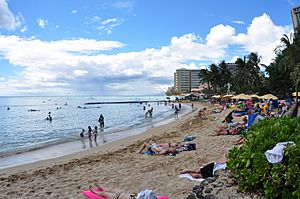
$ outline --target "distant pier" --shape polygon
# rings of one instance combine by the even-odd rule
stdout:
[[[168,102],[170,100],[153,100],[151,101],[112,101],[96,102],[90,102],[83,104],[86,105],[90,105],[105,104],[132,104],[136,103],[134,104],[150,103],[164,102]]]

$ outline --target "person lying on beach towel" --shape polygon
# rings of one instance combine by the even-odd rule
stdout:
[[[221,128],[217,130],[215,130],[216,134],[215,136],[224,135],[237,135],[241,134],[242,130],[246,129],[244,128],[243,128],[239,126],[238,127],[232,128]]]
[[[222,135],[230,134],[228,135],[234,134],[238,134],[243,130],[247,128],[246,126],[248,122],[247,116],[246,118],[245,116],[241,122],[233,122],[226,124],[222,126],[216,127],[218,128],[214,131],[218,134],[217,135],[223,134]]]
[[[156,144],[153,140],[149,140],[149,141],[144,143],[138,151],[138,153],[145,154],[143,153],[151,154],[162,155],[175,154],[177,153],[176,148],[182,146],[182,143],[180,142],[176,143],[172,143]]]
[[[155,195],[154,191],[147,189],[138,193],[139,194],[130,194],[123,191],[119,189],[116,189],[102,188],[97,185],[96,184],[96,188],[93,188],[90,184],[89,191],[86,191],[82,193],[89,198],[96,199],[96,198],[99,199],[160,199],[158,198],[164,199],[168,199],[168,197],[166,196],[156,196],[156,193]]]
[[[227,165],[226,166],[227,159],[227,155],[223,155],[225,156],[220,160],[217,162],[213,162],[209,163],[202,167],[194,169],[188,169],[184,170],[179,174],[190,174],[193,178],[197,179],[204,178],[213,177],[216,171],[222,169],[226,169]]]

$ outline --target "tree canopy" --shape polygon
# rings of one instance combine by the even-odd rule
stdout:
[[[260,63],[261,57],[256,53],[252,52],[242,58],[238,58],[234,63],[227,63],[223,61],[217,64],[213,63],[206,69],[201,69],[199,75],[200,79],[200,83],[208,83],[208,89],[204,92],[209,93],[216,93],[220,94],[231,93],[256,93],[261,95],[267,93],[272,93],[281,98],[287,97],[295,90],[299,90],[299,88],[294,88],[300,84],[294,84],[295,80],[300,79],[299,73],[295,72],[300,62],[300,27],[298,31],[297,31],[289,37],[287,35],[283,35],[281,39],[281,44],[273,51],[277,54],[272,63],[267,66]],[[260,69],[265,69],[265,72],[264,72]]]

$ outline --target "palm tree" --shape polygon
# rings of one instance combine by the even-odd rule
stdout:
[[[206,69],[201,69],[198,76],[199,76],[200,80],[200,83],[205,84],[209,85],[208,86],[208,90],[211,90],[212,74],[210,70]]]
[[[234,90],[238,93],[244,92],[248,87],[249,83],[248,84],[249,75],[248,70],[246,64],[246,57],[243,58],[245,59],[238,58],[235,63],[237,64],[236,75],[234,77]]]
[[[298,88],[300,81],[300,63],[297,63],[295,67],[293,72],[291,74],[291,78],[294,84],[296,92],[296,108],[298,111]]]
[[[217,66],[219,66],[220,80],[221,80],[220,85],[222,94],[223,93],[227,93],[229,85],[230,84],[232,84],[231,78],[232,80],[232,75],[228,67],[228,64],[223,61]]]

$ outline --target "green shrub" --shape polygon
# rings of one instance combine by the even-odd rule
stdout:
[[[300,198],[300,146],[300,117],[295,118],[281,117],[283,118],[278,118],[260,121],[258,124],[254,125],[251,129],[245,136],[245,142],[240,148],[234,147],[229,153],[228,158],[229,156],[228,166],[239,182],[239,189],[243,191],[250,191],[259,192],[270,198]],[[272,164],[268,162],[264,154],[267,150],[271,149],[279,142],[283,142],[285,141],[294,141],[297,146],[288,145],[285,147],[284,154],[284,158],[281,163],[276,164]]]

